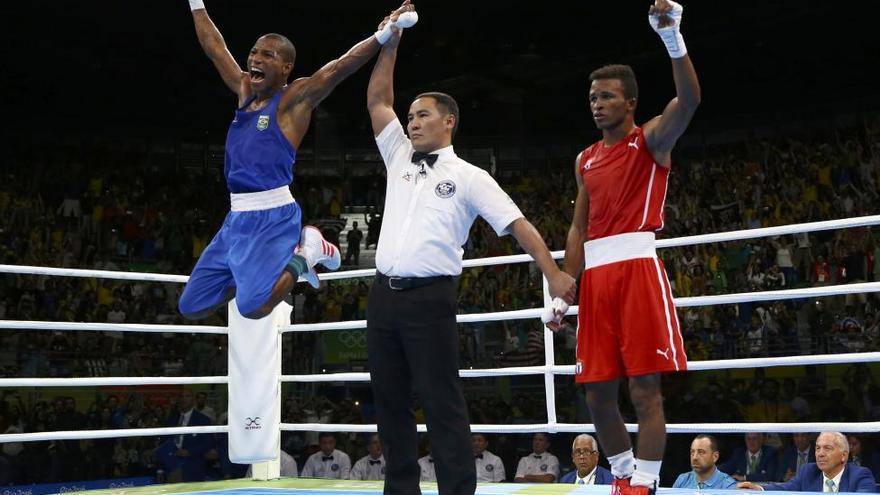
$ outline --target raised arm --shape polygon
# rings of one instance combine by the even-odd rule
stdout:
[[[393,76],[399,42],[402,32],[394,27],[392,36],[381,50],[372,72],[367,91],[367,105],[374,134],[376,137],[396,116],[393,109]],[[387,18],[385,22],[391,21]]]
[[[572,220],[567,236],[564,263],[564,271],[573,277],[578,278],[584,270],[584,243],[587,239],[587,234],[589,203],[588,195],[585,189],[580,171],[581,156],[579,153],[574,165],[575,176],[577,187],[577,193]]]
[[[673,75],[677,94],[667,105],[661,115],[656,117],[643,126],[647,144],[658,164],[662,166],[669,166],[671,162],[671,150],[690,122],[700,102],[701,97],[699,81],[680,32],[683,7],[672,0],[656,0],[649,12],[649,21],[664,42],[672,60]]]
[[[202,0],[190,0],[194,24],[199,42],[207,56],[213,63],[227,87],[238,96],[240,92],[241,80],[245,74],[238,65],[229,51],[221,34],[208,15]]]
[[[280,104],[282,110],[287,110],[302,103],[311,110],[318,106],[340,82],[355,72],[377,53],[383,42],[387,42],[388,38],[383,38],[383,31],[381,30],[360,42],[339,58],[326,64],[311,76],[297,81],[295,91],[287,91]],[[395,22],[402,13],[414,10],[409,0],[405,0],[401,7],[391,13],[390,19]]]

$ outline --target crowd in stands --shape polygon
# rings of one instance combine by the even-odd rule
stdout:
[[[228,210],[227,190],[218,169],[170,167],[153,163],[147,154],[72,146],[27,147],[12,154],[0,180],[0,263],[187,274]],[[880,124],[873,122],[844,134],[761,140],[731,147],[688,150],[673,164],[663,237],[672,237],[875,214],[880,200]],[[880,231],[876,227],[844,229],[660,250],[677,297],[683,297],[874,281],[880,280]],[[862,294],[827,298],[682,308],[679,317],[690,360],[871,351],[880,349],[880,298]],[[226,340],[224,336],[110,332],[4,331],[0,334],[0,377],[199,376],[226,374]],[[696,375],[670,380],[682,406],[671,408],[670,420],[727,421],[850,420],[880,418],[880,388],[854,365],[836,388],[825,389],[824,374],[808,367],[808,377],[777,379],[717,377],[697,382]],[[175,308],[181,284],[0,274],[0,319],[124,323],[186,324]],[[175,413],[173,395],[98,396],[93,402],[65,396],[46,398],[7,390],[1,403],[0,432],[145,427],[166,424]],[[162,439],[133,438],[89,442],[61,441],[3,445],[3,464],[16,466],[16,483],[80,477],[125,476],[155,472],[158,465],[151,455]],[[575,190],[569,162],[546,170],[498,175],[498,179],[555,251],[564,248]],[[531,320],[461,325],[462,367],[514,366],[544,363],[543,331]],[[460,278],[460,312],[471,313],[520,309],[540,305],[542,282],[534,263],[467,269]],[[294,185],[294,192],[310,221],[337,218],[348,204],[375,208],[362,221],[364,248],[375,245],[385,180],[379,174],[365,178],[307,178]],[[364,318],[369,279],[323,285],[320,290],[297,287],[295,322],[337,321]],[[489,396],[472,403],[472,423],[516,423],[544,417],[543,404],[527,393],[505,400]],[[284,372],[317,372],[319,335],[285,335]],[[485,222],[478,222],[465,247],[466,259],[519,253],[515,243],[495,235]],[[370,419],[352,401],[340,400],[324,414],[298,398],[285,410],[290,422],[304,421],[308,415],[353,423]],[[582,400],[567,382],[559,387],[561,414],[588,423]],[[557,336],[557,363],[573,362],[574,321]],[[504,454],[510,476],[520,440],[491,436],[489,442]],[[318,439],[287,435],[285,448],[302,465],[302,452],[318,444]],[[339,443],[354,455],[364,452],[369,439],[339,436]],[[224,325],[225,315],[220,311],[200,324]],[[207,460],[209,471],[222,468],[219,457]],[[224,400],[210,397],[219,410]]]

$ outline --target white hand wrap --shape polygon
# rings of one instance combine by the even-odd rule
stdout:
[[[682,19],[683,6],[671,0],[672,10],[668,13],[663,15],[649,14],[649,22],[654,30],[658,33],[666,47],[671,58],[679,58],[684,57],[687,53],[687,49],[680,31],[680,27]],[[660,17],[668,16],[673,21],[669,26],[659,27]]]
[[[550,322],[560,323],[562,319],[569,309],[569,305],[562,299],[558,297],[554,297],[549,306],[545,306],[544,310],[541,317],[542,323],[546,324]]]
[[[403,29],[410,27],[418,21],[418,14],[414,11],[401,13],[395,23],[389,22],[382,29],[377,31],[374,35],[379,43],[383,45],[390,39],[393,33],[391,29],[394,26]]]
[[[203,0],[189,0],[189,4],[192,11],[198,10],[206,8]]]

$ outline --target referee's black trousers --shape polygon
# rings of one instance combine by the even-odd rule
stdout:
[[[459,375],[459,339],[455,318],[457,310],[457,278],[448,277],[439,279],[427,286],[405,290],[395,290],[377,280],[371,287],[367,311],[367,342],[372,388],[377,409],[379,434],[386,465],[384,493],[388,495],[419,495],[418,439],[412,401],[412,391],[416,392],[425,414],[440,495],[473,495],[476,487],[475,463],[471,445],[469,419]]]

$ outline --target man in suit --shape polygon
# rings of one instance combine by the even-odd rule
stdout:
[[[166,482],[188,481],[204,481],[206,476],[206,463],[205,454],[214,447],[213,434],[185,434],[170,436],[156,449],[156,459],[163,464],[167,474]],[[166,426],[208,426],[212,424],[209,418],[194,408],[195,404],[193,393],[188,390],[183,390],[178,401],[177,413],[170,414],[166,422]]]
[[[580,434],[574,440],[572,446],[572,460],[576,469],[566,474],[560,479],[559,483],[576,484],[601,485],[610,485],[613,480],[613,476],[610,471],[598,465],[599,453],[597,444],[594,438],[588,434]]]
[[[786,447],[783,453],[782,465],[780,467],[780,472],[783,473],[782,481],[787,481],[794,477],[800,467],[807,463],[816,462],[815,453],[812,440],[814,434],[806,433],[792,433],[792,445]]]
[[[720,467],[723,472],[729,473],[731,477],[738,481],[757,481],[768,482],[777,480],[778,464],[777,450],[769,446],[764,446],[764,433],[745,433],[745,446],[735,449],[729,460]]]
[[[875,480],[869,469],[852,464],[847,464],[849,453],[849,445],[845,436],[838,432],[822,432],[816,440],[816,462],[803,465],[792,480],[781,483],[770,483],[763,486],[748,481],[738,483],[737,488],[755,490],[792,491],[805,491],[830,493],[845,492],[864,492],[871,493],[875,491]]]

